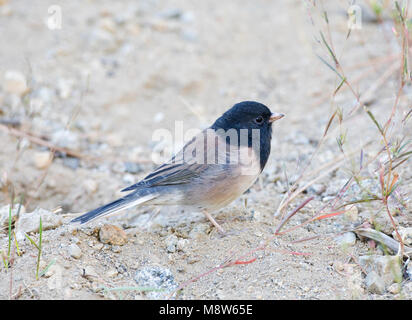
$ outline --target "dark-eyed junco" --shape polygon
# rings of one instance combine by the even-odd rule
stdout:
[[[220,232],[224,233],[223,229],[209,213],[216,210],[232,202],[251,187],[262,171],[269,157],[271,146],[272,123],[285,115],[273,113],[263,104],[251,101],[245,101],[236,104],[215,121],[213,125],[196,136],[190,141],[169,161],[159,167],[139,182],[122,190],[131,192],[123,197],[110,203],[86,213],[71,221],[85,223],[96,218],[116,213],[124,209],[143,204],[154,205],[175,205],[186,206],[194,210],[201,210],[211,222]]]

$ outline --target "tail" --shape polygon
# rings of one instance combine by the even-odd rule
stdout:
[[[113,214],[125,209],[142,204],[156,197],[156,194],[150,194],[143,196],[139,196],[141,195],[135,193],[131,193],[124,197],[114,201],[110,203],[88,212],[72,220],[71,219],[71,223],[75,223],[80,222],[81,225],[95,219],[105,216]]]

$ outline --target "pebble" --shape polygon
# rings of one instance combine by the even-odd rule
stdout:
[[[41,151],[43,152],[38,152],[34,153],[33,157],[33,161],[36,168],[40,169],[44,169],[49,166],[51,158],[50,156],[50,152],[46,151]]]
[[[115,269],[111,269],[106,272],[106,277],[107,277],[111,278],[116,276],[118,275],[118,271]]]
[[[111,133],[107,135],[106,136],[106,142],[112,147],[119,147],[123,145],[123,143],[124,139],[122,135],[118,133]]]
[[[4,89],[6,92],[21,96],[28,92],[27,82],[25,77],[21,72],[14,70],[9,70],[5,72],[4,77]]]
[[[137,163],[133,162],[124,162],[124,171],[132,174],[136,174],[142,172],[143,170],[141,166]]]
[[[78,168],[80,164],[80,160],[78,158],[70,157],[64,157],[63,160],[63,164],[68,167],[74,170]]]
[[[168,253],[172,253],[176,252],[176,248],[178,241],[178,239],[176,235],[171,235],[167,237],[166,237],[165,241],[166,247],[166,249]]]
[[[82,256],[82,252],[80,248],[77,244],[73,243],[69,246],[69,247],[68,251],[71,257],[78,259]]]
[[[92,246],[94,247],[91,247],[95,250],[98,250],[99,251],[103,249],[104,245],[102,243],[98,243]]]
[[[368,274],[372,272],[376,272],[379,277],[382,278],[386,287],[390,286],[393,283],[398,283],[402,278],[402,271],[401,264],[400,260],[398,256],[393,256],[385,255],[387,256],[371,255],[359,256],[359,263]]]
[[[401,287],[399,283],[394,283],[388,287],[388,291],[393,294],[397,294],[401,292],[400,291]]]
[[[62,266],[57,263],[53,263],[48,269],[44,275],[47,279],[48,278],[52,276],[58,274],[56,275],[61,275],[61,274],[63,270]]]
[[[384,293],[385,289],[385,283],[383,279],[374,271],[373,271],[369,273],[368,274],[365,279],[365,283],[367,288],[371,293],[382,294]]]
[[[326,186],[322,184],[313,184],[308,188],[308,192],[314,194],[321,195],[322,193],[326,191]]]
[[[176,248],[180,251],[185,251],[186,248],[188,243],[189,243],[189,240],[187,239],[179,239],[176,245]]]
[[[69,130],[65,129],[59,129],[52,134],[51,139],[51,140],[53,144],[63,148],[78,149],[79,149],[80,145],[79,139],[77,135],[73,132]]]
[[[158,289],[162,289],[165,291],[152,291],[147,293],[147,297],[154,299],[164,299],[170,292],[178,287],[178,285],[175,281],[172,273],[169,269],[159,266],[146,266],[136,271],[134,278],[138,286]]]
[[[111,251],[115,253],[119,253],[121,252],[121,248],[117,245],[113,245],[111,248]]]
[[[24,240],[25,238],[24,233],[35,233],[39,232],[39,228],[40,216],[42,220],[42,227],[43,231],[45,230],[54,229],[62,225],[62,220],[61,216],[54,214],[54,213],[44,209],[39,208],[34,211],[30,213],[26,213],[20,216],[15,225],[16,235],[17,240]]]
[[[107,244],[115,245],[119,246],[123,245],[127,243],[127,235],[124,230],[116,226],[106,224],[101,227],[99,231],[99,238],[100,242]]]
[[[335,238],[336,243],[340,246],[342,247],[346,247],[355,245],[356,241],[356,235],[352,232],[347,232]]]

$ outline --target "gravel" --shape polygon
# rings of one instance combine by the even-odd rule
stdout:
[[[136,271],[134,278],[138,286],[150,289],[159,290],[162,291],[149,291],[146,296],[151,299],[164,299],[171,291],[177,289],[178,285],[175,281],[172,273],[169,269],[159,266],[146,266]]]

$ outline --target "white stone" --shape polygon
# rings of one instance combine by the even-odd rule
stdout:
[[[46,151],[42,152],[36,152],[33,157],[33,161],[36,168],[41,169],[45,169],[50,163],[50,152]]]
[[[69,247],[68,251],[71,257],[78,259],[82,256],[82,252],[80,248],[77,244],[72,243]]]
[[[61,216],[57,215],[52,212],[39,208],[34,211],[30,213],[21,214],[15,225],[16,233],[16,237],[18,240],[22,240],[25,238],[24,233],[35,233],[39,232],[40,220],[40,216],[42,220],[42,227],[43,231],[45,230],[54,229],[58,227],[62,224],[62,220]]]
[[[5,72],[4,77],[4,90],[7,92],[21,96],[28,91],[28,89],[26,79],[24,75],[20,72],[15,70],[9,70]]]

